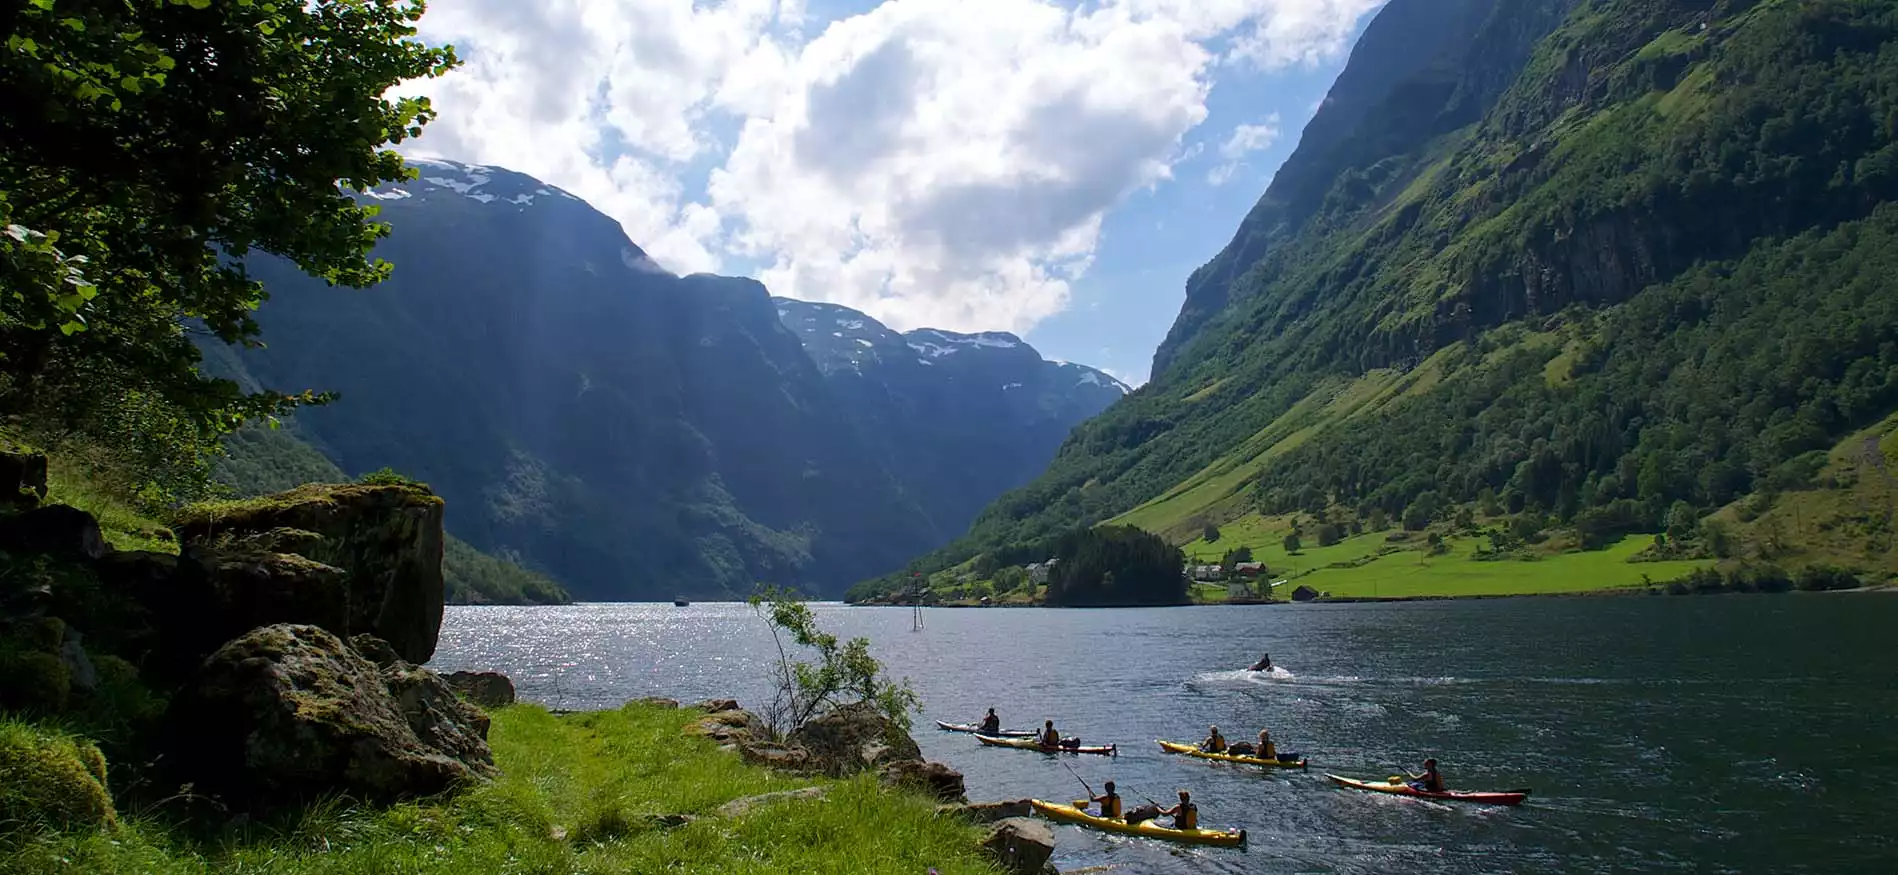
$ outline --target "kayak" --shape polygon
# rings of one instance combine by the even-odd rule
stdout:
[[[1182,843],[1234,847],[1246,844],[1246,831],[1242,828],[1181,830],[1161,825],[1150,819],[1132,825],[1121,819],[1101,817],[1090,814],[1075,805],[1050,802],[1036,799],[1029,801],[1037,813],[1051,820],[1122,834]]]
[[[1044,746],[1032,738],[999,738],[978,734],[975,739],[986,745],[1006,747],[1040,751],[1046,753],[1084,753],[1088,754],[1117,755],[1116,745],[1111,744],[1100,746],[1057,747]]]
[[[1166,751],[1214,761],[1228,762],[1267,767],[1294,768],[1307,768],[1306,758],[1273,760],[1249,756],[1201,751],[1194,745],[1155,739],[1157,743]]]
[[[1500,791],[1448,791],[1440,793],[1418,790],[1403,782],[1377,781],[1361,781],[1327,773],[1326,778],[1343,787],[1396,795],[1446,801],[1461,801],[1477,803],[1512,806],[1521,804],[1532,791],[1528,788]]]
[[[1034,738],[1039,734],[1034,730],[1004,730],[994,733],[981,733],[979,726],[972,724],[949,723],[942,721],[935,721],[941,730],[1007,738]]]

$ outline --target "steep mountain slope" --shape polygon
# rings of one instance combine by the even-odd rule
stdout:
[[[267,386],[333,388],[343,400],[298,416],[300,426],[337,465],[352,473],[388,466],[431,484],[454,508],[454,532],[482,550],[523,556],[587,599],[644,598],[748,592],[759,580],[820,590],[893,566],[942,538],[861,441],[795,336],[782,326],[764,288],[754,281],[702,275],[676,277],[658,268],[612,221],[564,192],[505,170],[427,162],[420,180],[374,193],[394,231],[377,253],[398,266],[391,280],[362,294],[330,290],[269,261],[252,265],[273,296],[259,314],[268,349],[245,357],[244,365]]]
[[[1007,490],[1023,485],[1043,470],[1074,425],[1101,412],[1128,392],[1123,384],[1098,370],[1073,363],[1045,361],[1030,345],[1007,333],[962,334],[926,328],[900,335],[859,311],[837,305],[775,298],[780,317],[800,338],[842,405],[858,425],[866,443],[880,449],[889,470],[943,532],[963,531],[982,507]]]
[[[1192,524],[1258,510],[1435,511],[1492,494],[1510,511],[1547,514],[1586,531],[1653,530],[1682,503],[1699,515],[1737,498],[1801,487],[1800,459],[1880,419],[1898,403],[1898,277],[1889,266],[1898,190],[1898,3],[1836,0],[1489,0],[1465,5],[1412,55],[1392,61],[1406,28],[1385,28],[1442,4],[1393,0],[1369,30],[1330,103],[1228,249],[1197,274],[1152,383],[1075,432],[1042,478],[992,504],[961,543],[918,564],[927,567],[1113,517],[1189,540]],[[1334,105],[1378,107],[1329,119]]]
[[[226,347],[207,351],[211,363],[250,384],[338,391],[342,400],[297,416],[296,437],[351,474],[388,467],[427,482],[449,501],[449,529],[475,547],[548,573],[584,599],[743,595],[763,581],[826,594],[948,540],[990,499],[1039,472],[1073,425],[1124,395],[1126,388],[1090,368],[1048,362],[1012,336],[890,331],[852,310],[773,299],[755,281],[704,275],[677,277],[659,268],[609,219],[557,188],[503,169],[422,161],[422,179],[370,193],[394,231],[377,253],[397,266],[392,279],[368,292],[332,291],[272,261],[250,265],[273,295],[259,315],[268,349],[238,355]],[[297,477],[295,453],[238,453],[226,469]],[[793,331],[780,311],[857,324],[862,330]],[[889,362],[848,363],[867,342],[890,354]],[[272,463],[295,471],[263,472]]]

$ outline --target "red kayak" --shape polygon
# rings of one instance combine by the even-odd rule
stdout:
[[[1381,793],[1444,801],[1459,801],[1486,804],[1513,806],[1521,804],[1532,791],[1528,788],[1503,791],[1448,791],[1439,793],[1419,790],[1402,781],[1394,782],[1387,781],[1381,782],[1361,781],[1327,773],[1327,778],[1343,787]]]
[[[1103,746],[1063,746],[1055,747],[1045,746],[1033,739],[1007,738],[999,738],[983,735],[976,735],[977,740],[985,745],[1033,750],[1048,753],[1075,753],[1086,754],[1117,755],[1116,746],[1111,744]]]

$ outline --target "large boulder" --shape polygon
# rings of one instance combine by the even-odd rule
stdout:
[[[987,824],[1011,817],[1033,817],[1034,811],[1029,799],[979,802],[939,805],[936,809],[937,816],[950,816],[957,817],[979,824]]]
[[[238,802],[266,807],[337,793],[378,801],[433,795],[494,774],[484,715],[461,700],[435,673],[400,662],[380,668],[333,634],[315,626],[282,624],[259,628],[226,643],[205,660],[198,679],[173,701],[174,751],[190,781]]]
[[[96,560],[106,554],[107,546],[97,520],[89,512],[58,504],[35,507],[0,519],[0,549],[20,553],[39,553],[65,559]]]
[[[810,753],[814,764],[826,774],[836,777],[846,776],[867,770],[875,770],[893,762],[922,760],[920,749],[909,735],[869,703],[861,702],[837,708],[795,729],[786,739],[787,745],[799,747]]]
[[[504,707],[516,703],[516,689],[507,675],[495,672],[479,672],[457,671],[444,676],[448,685],[479,706],[486,708]]]
[[[1054,851],[1054,838],[1051,829],[1039,820],[1012,816],[996,822],[981,845],[1004,871],[1016,875],[1041,875]]]
[[[195,505],[180,511],[175,524],[196,589],[208,612],[200,621],[227,638],[268,623],[316,624],[341,637],[367,633],[387,641],[405,661],[421,665],[433,657],[444,608],[442,501],[425,487],[414,484],[319,484],[256,499]]]

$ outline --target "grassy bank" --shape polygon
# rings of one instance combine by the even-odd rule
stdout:
[[[215,873],[280,873],[284,875],[500,875],[504,873],[899,873],[917,875],[935,866],[942,874],[995,872],[976,852],[977,829],[933,815],[933,802],[919,795],[883,790],[871,776],[844,781],[787,777],[744,764],[709,741],[681,734],[699,712],[634,704],[617,711],[556,716],[529,704],[496,712],[490,738],[502,778],[448,801],[406,804],[386,809],[361,809],[342,804],[319,806],[293,822],[238,827],[210,839],[193,839],[166,823],[164,810],[123,813],[124,825],[114,833],[52,834],[0,846],[0,873],[96,873],[100,875],[209,875]],[[827,799],[777,802],[730,819],[710,816],[721,804],[738,798],[819,784],[830,785]],[[697,815],[698,819],[670,830],[650,819],[663,814]]]
[[[1419,534],[1401,542],[1389,542],[1386,533],[1363,533],[1323,547],[1307,546],[1296,552],[1285,551],[1282,540],[1289,523],[1250,515],[1221,526],[1219,541],[1196,540],[1183,548],[1191,561],[1216,562],[1225,551],[1244,545],[1269,568],[1272,579],[1289,579],[1273,595],[1286,598],[1291,588],[1304,584],[1339,597],[1407,597],[1529,595],[1599,591],[1640,586],[1647,580],[1666,581],[1713,562],[1706,560],[1674,561],[1628,561],[1653,542],[1650,535],[1628,535],[1598,550],[1549,549],[1503,558],[1484,558],[1476,551],[1488,545],[1487,539],[1453,536],[1444,540],[1446,552],[1431,554]]]

